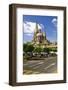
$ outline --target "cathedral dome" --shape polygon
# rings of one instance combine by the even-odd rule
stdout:
[[[43,36],[43,32],[42,34],[41,29],[39,29],[37,33],[37,36]]]

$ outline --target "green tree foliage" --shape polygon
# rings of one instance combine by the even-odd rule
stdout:
[[[53,51],[56,52],[57,52],[57,48],[53,48]]]
[[[42,48],[40,47],[35,47],[34,52],[38,52],[38,53],[42,52]]]
[[[57,52],[57,48],[50,48],[50,51]]]
[[[43,52],[45,52],[50,53],[51,51],[56,52],[57,52],[57,48],[43,48]]]
[[[50,52],[50,48],[43,48],[43,52],[45,52],[49,53]]]
[[[23,44],[23,51],[27,53],[28,52],[32,52],[34,49],[33,45],[26,43],[27,44]]]
[[[32,46],[30,43],[25,43],[27,44],[23,44],[23,51],[25,52],[24,57],[24,61],[25,61],[29,60],[30,56],[26,53],[31,52],[34,50],[33,44]]]

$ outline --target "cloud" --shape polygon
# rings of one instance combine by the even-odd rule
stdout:
[[[24,22],[24,33],[29,33],[27,34],[32,33],[33,33],[35,28],[35,23],[29,22]]]
[[[36,27],[36,23],[35,22],[31,22],[25,21],[23,27],[24,25],[24,33],[28,35],[29,36],[33,35],[34,31]],[[44,27],[43,24],[38,24],[38,29],[42,29]]]
[[[33,33],[24,33],[29,36],[33,36]]]
[[[56,28],[57,26],[57,18],[53,18],[52,21],[53,24]]]
[[[44,29],[44,25],[43,24],[39,24],[40,28],[38,29]]]
[[[38,27],[41,27],[38,29],[43,29],[44,27],[44,25],[42,24],[38,24]]]

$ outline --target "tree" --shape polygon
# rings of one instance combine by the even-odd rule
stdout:
[[[53,53],[54,52],[57,52],[57,48],[52,48]]]
[[[28,52],[32,52],[34,49],[33,45],[26,43],[27,44],[23,44],[23,51],[27,53]]]
[[[43,48],[43,52],[45,52],[49,53],[50,51],[50,49],[48,48]]]
[[[26,52],[27,52],[27,50],[28,44],[25,44],[24,42],[23,47],[23,51]]]
[[[23,45],[23,50],[25,53],[24,57],[24,61],[25,61],[29,60],[30,56],[29,54],[28,56],[28,52],[30,52],[31,53],[34,49],[33,45],[32,45],[28,43],[24,44]]]
[[[28,45],[27,50],[28,52],[32,52],[34,49],[33,45]]]
[[[40,53],[41,51],[42,53],[42,48],[40,47],[36,47],[34,50],[34,52]]]

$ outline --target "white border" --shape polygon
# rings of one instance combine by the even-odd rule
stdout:
[[[63,80],[63,55],[64,57],[63,50],[63,27],[64,29],[63,24],[63,11],[61,10],[62,11],[56,10],[49,10],[45,9],[47,10],[37,9],[31,9],[25,8],[21,9],[23,8],[18,8],[16,13],[17,17],[16,20],[17,18],[17,74],[16,72],[17,77],[17,79],[16,77],[17,82],[29,82],[40,81],[44,81],[59,80]],[[46,74],[32,75],[24,75],[22,74],[23,70],[22,72],[23,68],[23,50],[22,52],[23,48],[22,45],[23,47],[23,25],[22,27],[23,23],[23,17],[21,17],[25,14],[26,15],[39,15],[46,16],[44,15],[53,16],[57,16],[58,18],[58,32],[57,30],[58,34],[58,61],[57,59],[58,63],[58,73],[56,74]]]

